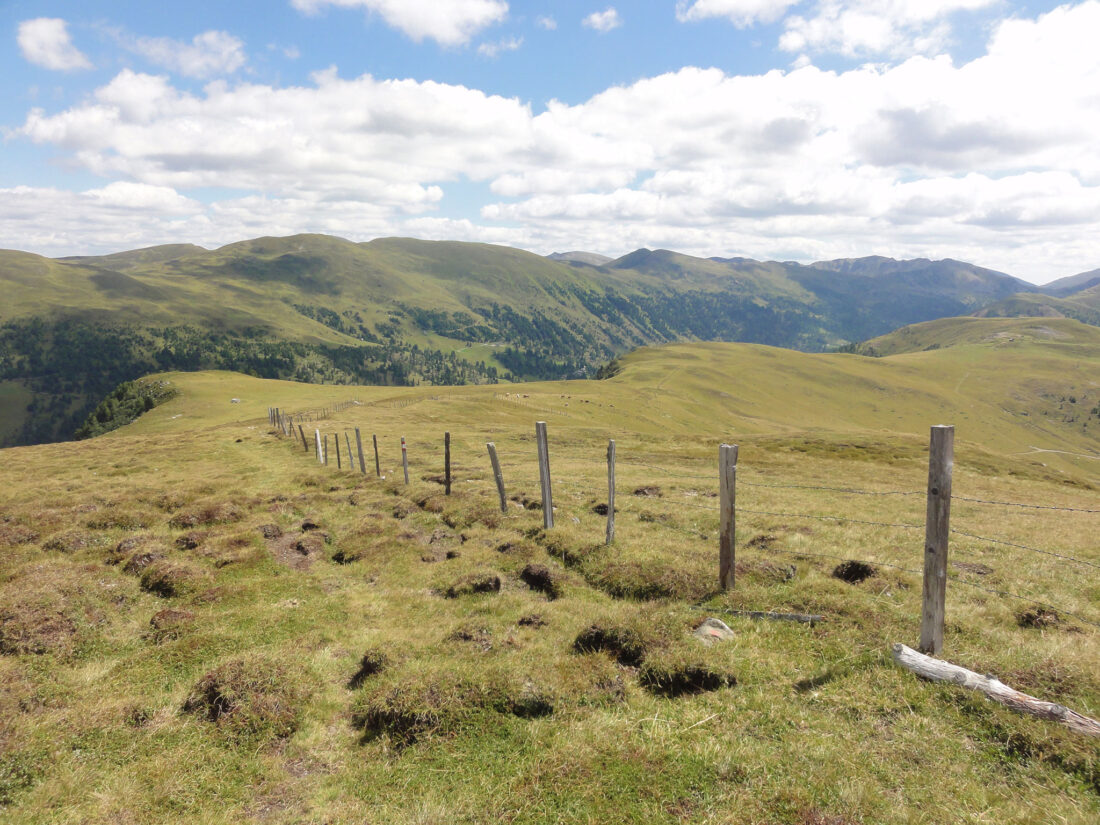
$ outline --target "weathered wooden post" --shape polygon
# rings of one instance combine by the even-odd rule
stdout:
[[[407,486],[409,483],[409,475],[408,466],[407,449],[405,436],[401,436],[401,441],[402,463],[404,475],[404,482]]]
[[[735,583],[735,507],[736,469],[738,454],[738,445],[721,444],[719,450],[720,490],[720,530],[719,569],[720,589],[732,590]]]
[[[350,438],[346,429],[344,434],[345,438],[346,453],[350,471],[354,471],[355,465],[355,460],[351,450],[350,442]]]
[[[299,422],[298,427],[299,434],[301,438],[305,452],[309,452],[309,444],[307,439],[304,434],[304,430],[301,424]]]
[[[616,445],[614,440],[609,440],[607,451],[608,479],[608,492],[606,542],[607,546],[613,543],[615,531],[615,459]]]
[[[449,432],[445,432],[445,495],[449,496],[451,493],[451,485],[452,481],[451,470],[451,437]]]
[[[952,482],[954,426],[932,426],[930,437],[923,585],[922,614],[919,648],[921,652],[936,655],[942,651],[944,630],[950,507]]]
[[[507,513],[507,508],[506,495],[503,477],[494,442],[489,442],[486,444],[489,455],[500,500],[500,505],[502,513]]]
[[[359,463],[361,474],[366,474],[365,465],[365,460],[360,431],[357,426],[355,429],[357,444],[357,450]]]
[[[320,429],[315,429],[316,455],[318,462],[324,464],[324,456],[322,448],[321,436],[319,430]]]
[[[372,435],[373,443],[376,471],[376,476],[381,478],[379,455],[377,436],[378,435],[374,434]]]
[[[326,465],[330,464],[329,463],[328,434],[325,434],[323,438],[323,455],[324,461],[322,462]]]
[[[334,436],[335,441],[336,455],[337,465],[338,469],[342,469],[341,454],[339,433],[337,432]]]
[[[536,434],[538,449],[541,494],[544,520],[544,529],[548,529],[554,526],[550,470],[549,466],[546,422],[536,422]]]

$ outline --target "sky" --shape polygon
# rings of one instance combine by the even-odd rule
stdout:
[[[581,249],[616,257],[638,248],[667,248],[693,255],[805,261],[866,256],[957,258],[1040,283],[1100,266],[1100,0],[1061,4],[1002,0],[414,0],[0,1],[0,246],[52,256],[105,253],[165,243],[193,242],[209,248],[257,236],[318,232],[360,241],[391,235],[507,244],[540,253]]]

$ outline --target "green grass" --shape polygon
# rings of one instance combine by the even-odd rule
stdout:
[[[1028,454],[1031,446],[1096,456],[1098,440],[1077,421],[1030,422],[1049,403],[1041,393],[1083,392],[1097,365],[1083,337],[1006,346],[977,343],[882,359],[807,355],[744,345],[672,346],[634,353],[614,380],[496,387],[390,389],[311,386],[217,373],[168,375],[181,394],[123,429],[86,442],[4,450],[0,470],[0,627],[34,630],[44,651],[0,654],[0,813],[6,822],[769,823],[1095,822],[1100,815],[1100,747],[1049,723],[1023,717],[949,686],[926,684],[888,663],[891,642],[917,643],[922,530],[806,518],[829,514],[892,524],[923,524],[927,427],[956,422],[955,495],[1096,510],[1097,461],[1063,454]],[[1030,603],[965,586],[955,578],[1037,599],[1100,623],[1100,588],[1093,570],[1030,552],[954,536],[950,576],[945,658],[1086,714],[1100,715],[1098,629],[1070,616],[1044,629],[1019,624]],[[1095,514],[1025,510],[955,501],[953,527],[1100,563]],[[354,397],[363,402],[314,425],[331,434],[355,428],[379,436],[384,480],[317,464],[300,444],[269,431],[265,409],[305,410]],[[717,592],[716,446],[725,440],[740,443],[737,587]],[[511,498],[538,502],[534,420],[548,421],[557,526],[546,532],[539,509],[498,506],[484,444],[495,441]],[[606,440],[618,442],[617,542],[603,547]],[[737,609],[819,612],[827,619],[817,626],[736,618]],[[708,614],[730,623],[736,639],[705,649],[689,633]],[[833,567],[847,557],[872,563],[877,572],[856,585],[832,577]],[[452,433],[455,491],[446,498],[441,487],[444,430]],[[916,492],[916,496],[863,496],[774,484]],[[193,573],[175,596],[153,586],[171,568]],[[555,582],[554,597],[530,586],[530,566],[544,566]],[[484,573],[501,580],[499,593],[454,586]],[[409,444],[411,485],[401,482],[400,436]],[[144,551],[163,557],[134,572],[129,560]],[[606,644],[576,644],[595,625]]]

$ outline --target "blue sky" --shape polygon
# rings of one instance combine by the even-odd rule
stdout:
[[[0,246],[53,255],[96,253],[185,240],[210,247],[258,235],[324,232],[359,240],[392,234],[510,244],[542,253],[578,248],[616,256],[641,246],[672,248],[692,254],[806,261],[871,254],[964,259],[1038,282],[1100,266],[1100,54],[1100,0],[1064,4],[977,0],[655,0],[639,2],[513,2],[509,0],[287,0],[224,2],[0,2],[0,84]]]

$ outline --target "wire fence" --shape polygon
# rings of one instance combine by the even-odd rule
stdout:
[[[736,485],[763,490],[817,492],[854,496],[905,498],[929,495],[927,490],[899,489],[872,490],[855,487],[797,483],[752,481],[737,477]],[[737,514],[799,520],[811,520],[912,531],[926,530],[926,524],[853,517],[834,513],[810,513],[776,509],[760,509],[737,506]],[[1001,538],[987,536],[952,527],[949,534],[996,547],[1004,547],[1038,554],[1064,563],[1100,570],[1100,564],[1069,554]],[[956,575],[948,575],[948,581],[1001,597],[1014,599],[1057,612],[1093,627],[1100,627],[1099,623],[1066,608],[1035,597],[977,583]],[[1100,509],[1005,501],[952,494],[951,501],[994,507],[1004,507],[1047,512],[1061,512],[1085,515],[1100,514]],[[718,473],[693,473],[637,459],[618,459],[617,466],[646,469],[660,473],[662,478],[702,481],[718,486]],[[713,528],[685,527],[662,518],[644,518],[648,512],[616,506],[616,512],[634,512],[657,528],[680,532],[700,540],[706,540],[716,532]],[[510,471],[513,486],[522,488],[540,484],[537,470],[528,461],[501,462],[502,469]],[[812,558],[821,558],[843,562],[862,561],[850,557],[768,544],[768,551]],[[599,498],[588,486],[561,480],[552,481],[553,489],[579,500]],[[717,517],[719,513],[718,501],[710,505],[678,500],[673,506],[705,511]],[[923,571],[890,562],[875,560],[874,565],[922,577]]]

